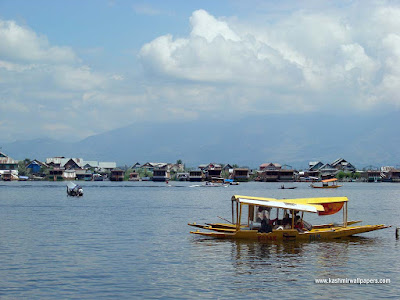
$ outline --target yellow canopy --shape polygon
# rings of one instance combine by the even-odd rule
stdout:
[[[327,179],[320,181],[323,182],[332,182],[337,181],[337,178],[330,178],[332,179]]]
[[[299,204],[318,204],[322,205],[323,204],[330,203],[347,202],[349,198],[345,197],[318,197],[316,198],[302,198],[290,199],[286,199],[283,201],[288,201]]]

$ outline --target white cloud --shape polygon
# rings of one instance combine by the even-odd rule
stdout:
[[[400,102],[400,98],[395,100],[392,96],[398,88],[400,64],[400,44],[397,33],[400,29],[400,9],[369,3],[369,7],[353,5],[347,9],[311,10],[299,10],[273,22],[266,21],[263,26],[254,26],[250,23],[240,22],[236,19],[218,19],[203,10],[194,11],[190,18],[191,32],[187,37],[175,38],[170,34],[159,37],[144,45],[139,53],[139,57],[145,70],[151,75],[168,78],[184,79],[196,83],[210,85],[225,84],[217,89],[216,93],[227,94],[226,85],[232,85],[232,89],[246,89],[249,93],[246,97],[248,107],[260,105],[259,90],[264,90],[265,95],[273,95],[273,99],[265,97],[261,102],[262,107],[272,106],[282,110],[281,103],[292,104],[299,111],[329,109],[332,101],[352,109],[363,109],[385,103]],[[382,95],[383,87],[389,91]],[[365,28],[372,28],[371,32]]]
[[[35,32],[28,28],[17,25],[15,21],[6,21],[0,20],[0,56],[4,59],[16,62],[39,62],[68,63],[75,62],[77,58],[73,51],[69,47],[51,46],[46,37],[42,36],[38,36]]]

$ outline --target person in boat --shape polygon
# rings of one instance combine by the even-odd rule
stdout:
[[[303,223],[300,217],[300,216],[296,215],[295,218],[295,224],[294,228],[298,230],[300,232],[304,232],[303,228],[303,226],[304,228]]]
[[[262,220],[266,218],[266,208],[262,206],[259,206],[258,209],[256,222],[262,222]]]
[[[292,219],[290,218],[288,213],[285,213],[284,219],[283,217],[281,224],[282,223],[283,228],[291,228],[291,221]]]

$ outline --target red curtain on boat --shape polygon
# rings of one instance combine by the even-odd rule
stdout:
[[[320,212],[317,213],[320,215],[330,215],[334,214],[338,212],[342,209],[344,202],[336,202],[334,203],[323,203],[324,211]]]

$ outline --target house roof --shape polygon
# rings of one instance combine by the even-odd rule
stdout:
[[[25,166],[33,165],[32,164],[41,166],[48,167],[48,166],[47,164],[40,161],[36,159],[35,159],[31,161]]]
[[[316,171],[320,169],[320,166],[321,168],[324,164],[322,162],[318,161],[316,162],[309,162],[309,170],[312,171]]]
[[[5,154],[1,152],[0,153],[0,163],[5,164],[17,164],[17,161],[14,160]]]
[[[326,171],[337,171],[336,167],[335,169],[331,164],[325,164],[318,169],[318,170],[323,171],[321,170]]]
[[[277,168],[281,167],[281,165],[277,163],[264,163],[259,166],[261,168],[265,168],[269,166],[275,166],[273,167]]]
[[[99,168],[108,169],[112,169],[116,168],[116,162],[99,162]]]
[[[342,158],[339,158],[337,159],[333,162],[330,164],[335,167],[336,165],[341,164],[347,162],[346,160]]]
[[[99,162],[97,161],[83,161],[82,166],[89,166],[95,168],[99,167]]]

